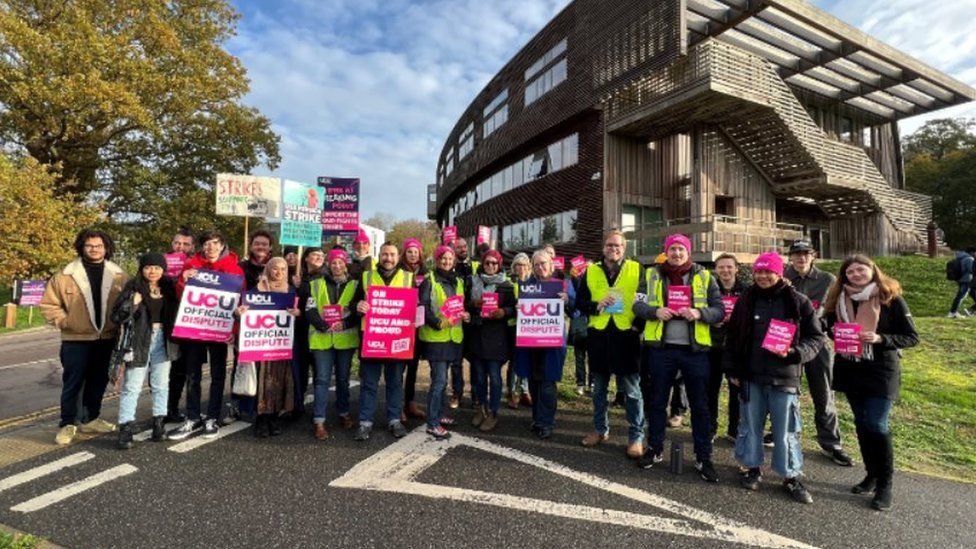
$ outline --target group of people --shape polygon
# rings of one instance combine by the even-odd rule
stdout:
[[[272,235],[262,229],[249,234],[247,259],[239,259],[218,232],[203,232],[195,238],[183,229],[174,236],[171,250],[189,256],[180,272],[168,277],[166,257],[152,251],[141,256],[133,279],[111,261],[115,245],[107,233],[87,228],[74,242],[78,257],[50,280],[41,307],[47,320],[61,330],[63,377],[59,445],[71,442],[77,432],[112,433],[117,427],[99,416],[120,324],[127,332],[118,421],[118,447],[132,447],[137,399],[148,376],[152,395],[152,440],[182,440],[201,430],[204,437],[216,436],[223,420],[252,419],[256,437],[280,435],[282,418],[303,416],[309,373],[313,373],[312,436],[329,440],[330,386],[334,378],[337,423],[361,442],[373,434],[381,376],[385,385],[385,428],[396,438],[405,436],[408,418],[423,420],[430,437],[448,439],[465,388],[464,363],[468,364],[474,416],[470,423],[484,433],[496,429],[505,388],[510,406],[531,405],[531,431],[542,440],[553,436],[557,407],[556,383],[562,379],[568,343],[576,348],[575,377],[579,393],[592,392],[593,431],[581,439],[582,446],[595,447],[610,440],[608,383],[615,377],[618,400],[627,412],[627,455],[645,470],[663,463],[669,402],[679,376],[687,396],[697,473],[707,482],[719,481],[712,459],[723,379],[729,380],[728,437],[734,442],[741,486],[754,491],[760,487],[765,446],[772,446],[772,466],[792,499],[809,504],[813,498],[800,481],[803,464],[799,394],[804,375],[815,407],[817,439],[825,455],[841,466],[853,465],[842,446],[832,390],[844,392],[854,412],[856,432],[867,475],[852,491],[873,495],[872,506],[881,511],[891,508],[893,453],[888,417],[899,390],[900,350],[915,345],[919,339],[899,285],[863,254],[845,259],[836,277],[814,267],[815,254],[808,241],[795,241],[789,250],[789,267],[777,253],[763,253],[752,264],[752,284],[744,284],[736,256],[721,254],[712,272],[691,260],[691,239],[679,234],[669,236],[657,261],[648,267],[625,257],[626,237],[619,230],[607,233],[601,259],[586,266],[556,271],[552,246],[514,257],[507,272],[502,254],[482,244],[470,258],[465,239],[435,248],[429,268],[419,239],[383,243],[374,259],[365,232],[355,238],[352,257],[342,247],[286,249],[275,257]],[[206,270],[242,276],[242,291],[294,292],[295,346],[292,360],[257,362],[255,395],[232,394],[229,409],[222,414],[227,366],[241,367],[234,342],[200,342],[172,337],[176,314],[186,282]],[[350,374],[369,309],[368,288],[378,286],[418,289],[420,307],[414,356],[409,360],[360,359],[359,414],[354,420],[350,405]],[[560,347],[519,347],[515,336],[520,285],[557,281],[571,329]],[[857,351],[840,355],[827,343],[835,325],[856,326]],[[417,373],[421,358],[430,366],[430,385],[423,410],[415,401]],[[464,310],[456,320],[446,317],[441,305],[454,296],[463,296]],[[202,364],[209,364],[210,384],[206,414],[201,407]],[[493,294],[492,307],[481,314],[488,293]],[[233,312],[239,317],[248,311],[244,303]],[[508,379],[503,385],[502,368],[508,362]],[[185,415],[178,407],[185,389]]]

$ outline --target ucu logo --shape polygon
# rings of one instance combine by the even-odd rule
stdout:
[[[199,272],[195,278],[197,281],[208,284],[219,284],[219,277],[213,273],[209,273]]]
[[[521,286],[521,292],[528,293],[542,293],[542,285],[536,284],[526,284]]]
[[[187,302],[191,305],[200,307],[213,308],[218,307],[225,310],[232,310],[236,304],[235,296],[219,296],[214,294],[201,292],[188,289],[187,296]]]
[[[561,304],[557,303],[543,303],[525,304],[523,303],[518,306],[520,313],[524,316],[558,316],[561,312]]]
[[[259,294],[245,294],[245,299],[246,303],[254,305],[269,305],[273,304],[273,299],[272,301],[271,296]]]
[[[278,315],[270,314],[262,315],[249,315],[245,316],[244,322],[247,328],[254,329],[266,329],[276,327],[283,328],[287,328],[291,326],[292,318],[288,316],[279,317]]]
[[[385,349],[385,343],[380,341],[369,341],[367,346],[371,349],[381,350]]]

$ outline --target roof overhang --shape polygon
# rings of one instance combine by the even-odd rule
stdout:
[[[897,120],[976,100],[976,90],[847,24],[833,16],[800,0],[684,0],[689,47],[711,36],[760,56],[776,66],[781,76],[790,86],[811,92],[829,102],[841,104],[869,113],[874,118]]]

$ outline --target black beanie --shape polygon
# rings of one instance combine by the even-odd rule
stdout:
[[[167,267],[167,263],[163,254],[156,252],[149,252],[142,255],[139,259],[139,268],[140,272],[145,266],[157,266],[163,269],[165,273]]]

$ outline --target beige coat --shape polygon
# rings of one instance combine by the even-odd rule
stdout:
[[[67,265],[61,272],[54,275],[49,282],[41,302],[40,308],[47,322],[61,330],[62,340],[75,341],[90,341],[115,338],[119,329],[109,318],[113,306],[119,296],[128,277],[119,266],[109,261],[105,261],[101,292],[101,331],[96,330],[92,293],[88,278],[80,257]]]

